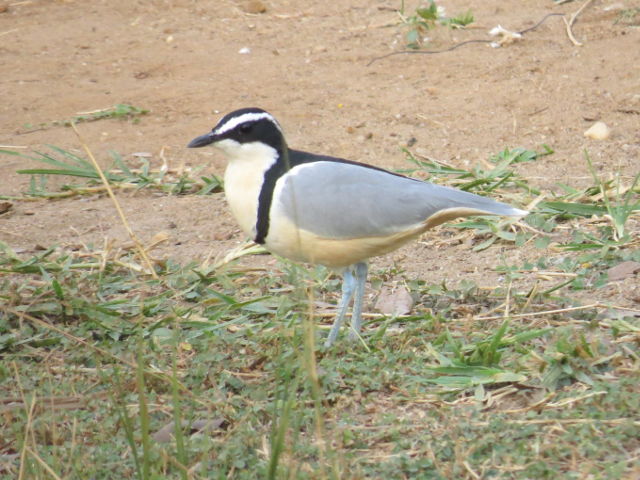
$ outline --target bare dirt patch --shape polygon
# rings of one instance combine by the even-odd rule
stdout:
[[[547,143],[556,153],[517,167],[532,184],[551,195],[559,181],[578,188],[592,183],[582,151],[588,150],[599,173],[605,178],[618,170],[631,178],[640,169],[640,34],[636,25],[621,20],[620,12],[637,6],[630,2],[595,1],[582,12],[573,29],[581,48],[569,42],[562,17],[553,17],[512,45],[495,49],[483,44],[470,44],[449,52],[433,55],[398,55],[367,64],[375,57],[403,49],[405,29],[398,20],[398,2],[382,1],[318,2],[264,1],[265,11],[245,2],[221,1],[64,1],[8,2],[0,17],[0,53],[2,57],[0,143],[14,149],[46,149],[49,144],[80,152],[79,142],[70,128],[50,123],[123,102],[151,110],[137,123],[113,119],[80,124],[82,135],[105,166],[113,149],[130,161],[134,152],[150,152],[157,165],[162,155],[172,168],[207,166],[203,173],[223,174],[224,158],[212,151],[189,151],[184,147],[190,139],[208,130],[225,111],[246,106],[259,106],[272,112],[284,126],[291,146],[393,168],[407,167],[401,147],[410,145],[452,165],[469,168],[508,146],[536,149]],[[168,196],[139,192],[119,195],[126,213],[139,236],[147,241],[159,232],[167,232],[170,238],[153,253],[185,261],[220,255],[243,240],[219,193],[212,197]],[[65,248],[127,238],[107,197],[102,196],[16,203],[0,217],[0,239],[24,253],[53,243]],[[430,281],[467,277],[483,283],[494,280],[489,271],[501,255],[515,263],[542,253],[528,245],[519,249],[503,246],[472,254],[467,245],[452,245],[426,237],[425,243],[414,244],[374,263],[374,268],[397,262],[412,275]],[[552,12],[570,15],[580,3],[473,1],[439,1],[451,13],[472,10],[477,22],[467,30],[432,29],[428,49],[443,49],[465,40],[488,37],[487,31],[498,24],[512,30],[524,30]],[[27,189],[29,178],[14,171],[31,165],[16,157],[0,156],[1,195],[18,195]],[[603,141],[588,140],[582,133],[598,119],[611,127],[612,137]],[[613,299],[631,303],[615,288]]]

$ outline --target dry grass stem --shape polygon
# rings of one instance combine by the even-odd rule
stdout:
[[[26,449],[31,456],[39,463],[54,480],[61,480],[61,477],[56,474],[53,470],[37,453],[37,452],[32,449],[28,447],[26,447]]]
[[[583,4],[577,11],[573,13],[568,21],[563,15],[563,21],[565,22],[567,34],[572,43],[577,46],[582,46],[583,44],[575,39],[572,31],[572,27],[578,17],[586,8],[594,0],[586,0]]]
[[[74,122],[72,122],[71,125],[81,144],[87,155],[90,159],[96,171],[99,175],[104,186],[110,198],[114,205],[123,225],[127,231],[130,238],[136,244],[138,251],[146,265],[148,270],[148,273],[152,275],[154,279],[159,279],[144,247],[131,228],[127,219],[112,189],[101,168],[97,162],[93,154],[79,132]]]

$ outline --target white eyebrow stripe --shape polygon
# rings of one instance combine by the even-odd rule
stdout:
[[[218,128],[214,130],[214,134],[222,134],[232,130],[241,124],[246,122],[253,121],[257,121],[263,119],[267,119],[271,121],[282,133],[282,130],[280,126],[273,116],[266,112],[261,112],[257,113],[253,112],[254,113],[245,113],[237,117],[234,117]]]

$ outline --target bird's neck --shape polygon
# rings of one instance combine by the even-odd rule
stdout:
[[[243,144],[240,149],[231,152],[227,151],[228,163],[224,177],[226,197],[233,215],[236,219],[244,233],[254,239],[256,238],[256,225],[258,214],[259,198],[265,178],[266,173],[275,165],[280,157],[280,152],[270,146],[260,143]]]

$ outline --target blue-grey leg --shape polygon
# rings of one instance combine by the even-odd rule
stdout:
[[[356,281],[352,272],[352,267],[348,267],[343,273],[342,294],[339,306],[338,314],[333,324],[328,337],[325,343],[325,347],[329,347],[334,343],[336,339],[350,303],[356,287]]]
[[[364,293],[366,280],[368,272],[368,265],[364,262],[354,265],[355,284],[354,303],[353,307],[350,332],[349,337],[353,339],[357,339],[361,330]]]

